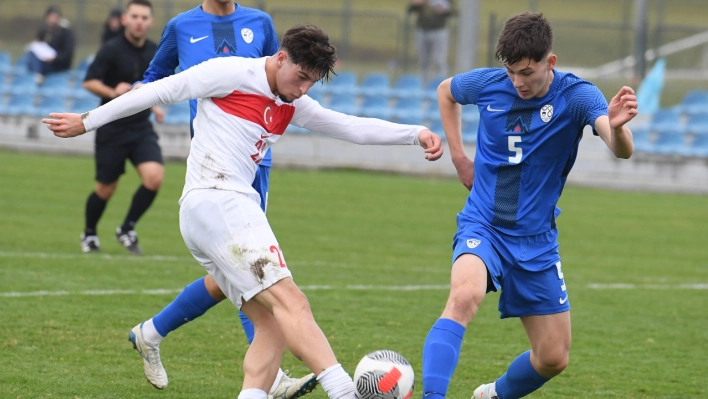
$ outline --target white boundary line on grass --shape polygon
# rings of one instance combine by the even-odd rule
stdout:
[[[56,259],[92,259],[115,260],[142,261],[190,261],[195,258],[184,256],[146,255],[139,256],[131,255],[114,255],[108,254],[58,253],[34,252],[18,252],[0,251],[0,257],[13,258],[33,258]]]
[[[176,294],[182,291],[181,289],[149,289],[147,290],[110,290],[56,291],[3,292],[0,292],[0,297],[12,298],[23,297],[52,296],[98,296],[121,295],[159,295]],[[308,285],[299,287],[305,291],[325,291],[336,290],[359,291],[417,291],[440,290],[448,290],[450,285],[348,285],[339,287],[328,285]],[[584,287],[589,289],[610,290],[622,290],[645,289],[653,290],[657,289],[662,290],[666,289],[681,290],[708,290],[708,283],[695,283],[692,284],[589,284]]]

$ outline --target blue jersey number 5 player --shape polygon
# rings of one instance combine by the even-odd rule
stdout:
[[[279,49],[279,42],[272,19],[269,15],[259,10],[241,6],[230,0],[204,0],[203,4],[179,15],[169,21],[164,30],[154,58],[145,74],[142,83],[149,83],[174,74],[177,68],[184,70],[215,57],[236,56],[250,58],[258,58],[275,54]],[[159,352],[160,341],[170,332],[202,315],[226,297],[210,275],[190,283],[167,307],[151,319],[133,328],[129,337],[144,359],[145,375],[154,386],[160,389],[166,388],[168,382],[167,375],[161,363]],[[270,395],[290,399],[299,397],[313,389],[317,382],[313,373],[300,379],[289,378],[280,370],[271,390]],[[258,168],[252,187],[260,194],[262,210],[266,210],[271,159],[271,152],[269,148]],[[240,312],[241,319],[249,344],[254,339],[254,325]],[[196,100],[190,100],[191,122],[196,117]]]
[[[571,340],[570,303],[559,256],[555,219],[560,212],[556,205],[576,157],[584,127],[590,125],[617,158],[629,158],[633,151],[632,133],[625,125],[637,114],[636,96],[631,88],[623,87],[608,104],[600,91],[592,84],[572,75],[554,70],[557,56],[552,53],[552,28],[542,14],[524,13],[513,17],[506,22],[497,43],[496,54],[504,68],[475,69],[446,80],[438,87],[439,107],[453,162],[461,181],[471,192],[463,209],[457,218],[458,229],[454,238],[450,293],[445,309],[428,334],[423,351],[423,396],[427,399],[444,399],[457,362],[465,329],[474,317],[487,292],[501,290],[498,307],[502,318],[519,317],[532,348],[513,360],[506,373],[492,383],[480,385],[474,392],[473,399],[514,399],[526,396],[563,371],[567,365]],[[474,104],[478,107],[481,117],[474,162],[465,155],[461,138],[460,105]]]

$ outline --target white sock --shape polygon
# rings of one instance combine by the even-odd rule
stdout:
[[[271,394],[273,394],[279,385],[284,375],[284,372],[281,370],[283,369],[278,369],[278,373],[271,388],[269,392]]]
[[[341,366],[341,364],[336,364],[323,371],[317,378],[330,399],[356,399],[355,388],[352,378],[347,374]]]
[[[159,345],[163,338],[157,331],[154,326],[152,318],[142,324],[142,332],[144,340],[148,343],[154,345]]]
[[[246,389],[241,391],[238,397],[238,399],[267,399],[268,394],[266,392],[256,388],[252,388],[250,389]]]

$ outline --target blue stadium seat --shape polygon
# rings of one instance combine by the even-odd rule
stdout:
[[[681,106],[681,110],[685,113],[690,115],[695,114],[708,112],[708,91],[692,91],[687,94],[682,101]]]
[[[47,96],[41,97],[37,105],[29,115],[40,117],[46,117],[52,112],[67,112],[68,108],[66,105],[66,97],[62,95],[55,95],[51,96]]]
[[[424,125],[424,120],[423,115],[409,115],[409,116],[397,118],[396,122],[401,124],[416,125]]]
[[[392,90],[392,95],[399,98],[408,97],[415,97],[420,98],[423,94],[422,86],[422,82],[421,78],[415,75],[403,75],[398,78]]]
[[[479,122],[480,118],[479,110],[477,106],[472,104],[468,105],[462,106],[462,121],[466,123]]]
[[[93,62],[95,55],[89,55],[80,62],[76,69],[72,69],[69,73],[72,79],[83,81],[84,78],[89,67]]]
[[[660,110],[653,115],[651,123],[651,129],[656,132],[666,133],[683,134],[684,128],[681,123],[680,114],[675,110]]]
[[[39,94],[45,96],[65,96],[70,94],[71,90],[69,83],[70,83],[70,76],[68,72],[63,72],[61,73],[56,73],[47,75],[44,80],[42,84],[39,88]]]
[[[85,97],[76,98],[69,110],[74,113],[82,113],[93,110],[99,106],[101,102],[99,97],[94,96],[89,96]]]
[[[322,92],[316,92],[308,91],[308,96],[316,101],[321,105],[324,106],[324,96]]]
[[[405,97],[398,100],[394,108],[394,113],[397,118],[405,118],[411,116],[420,115],[422,119],[425,115],[423,108],[421,99],[417,97]]]
[[[10,98],[8,104],[5,108],[6,112],[10,115],[28,115],[32,113],[34,109],[34,95],[18,94],[13,94]]]
[[[12,69],[11,58],[11,54],[8,52],[0,52],[0,72],[8,72]]]
[[[8,80],[6,72],[0,71],[0,100],[2,96],[6,91],[7,90],[9,90],[7,82]]]
[[[657,136],[653,144],[649,147],[648,152],[665,155],[678,155],[682,154],[685,147],[685,135],[676,133],[672,131],[668,131],[666,132],[660,132]]]
[[[288,133],[299,134],[309,134],[312,133],[308,130],[304,128],[299,127],[292,124],[289,124],[286,130]]]
[[[389,79],[388,75],[381,73],[371,73],[366,75],[364,79],[358,89],[358,94],[365,96],[388,96],[390,89],[389,84]]]
[[[329,108],[335,111],[345,113],[345,114],[356,115],[358,114],[358,109],[356,103],[356,99],[353,94],[342,94],[333,96],[329,104]]]
[[[702,113],[697,113],[689,115],[686,125],[686,132],[692,134],[697,135],[708,134],[708,104],[707,107]]]
[[[443,128],[442,122],[439,120],[430,123],[428,127],[431,131],[439,135],[445,141],[447,140],[444,129]]]
[[[30,72],[27,67],[27,54],[23,54],[16,60],[10,71],[13,75],[21,75],[26,74]]]
[[[688,150],[688,155],[697,157],[701,157],[708,158],[708,134],[696,135],[691,145]]]
[[[362,116],[382,119],[386,120],[390,120],[392,117],[392,111],[389,107],[389,102],[388,98],[376,95],[365,98],[359,113]]]
[[[463,142],[468,143],[476,143],[479,125],[479,120],[475,120],[463,124],[462,129],[462,136]]]
[[[172,104],[171,104],[167,110],[165,117],[164,123],[168,125],[178,125],[189,124],[191,116],[190,111],[190,106],[189,101],[184,101]]]
[[[346,94],[354,94],[356,91],[357,77],[354,72],[342,71],[333,77],[331,81],[327,84],[323,86],[324,91],[328,93],[335,95]]]
[[[650,152],[651,148],[651,143],[650,138],[651,138],[649,126],[642,126],[640,127],[634,127],[630,130],[632,130],[633,140],[635,151],[639,153]]]
[[[440,84],[447,78],[444,77],[435,77],[428,82],[425,86],[424,91],[424,97],[432,101],[437,101],[437,89]]]
[[[37,85],[35,80],[35,76],[31,74],[23,74],[21,75],[15,75],[9,87],[9,93],[15,94],[34,95],[37,90]]]

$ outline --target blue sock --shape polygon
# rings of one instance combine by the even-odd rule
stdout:
[[[452,376],[455,370],[459,357],[460,349],[466,328],[451,319],[444,319],[442,318],[437,320],[431,329],[425,341],[423,352],[423,370],[422,374],[423,390],[423,397],[426,399],[441,399],[445,397]]]
[[[241,320],[241,323],[247,338],[249,345],[252,343],[254,336],[254,327],[252,323],[243,312],[239,311],[239,316]]]
[[[175,330],[186,323],[199,317],[212,307],[220,302],[211,297],[206,288],[203,276],[189,285],[166,307],[159,313],[153,317],[153,323],[158,333],[164,337],[170,332]]]
[[[549,379],[539,374],[533,367],[530,360],[530,351],[527,351],[516,358],[510,365],[506,373],[496,380],[496,391],[499,399],[514,399],[521,398],[535,391],[543,386]]]

